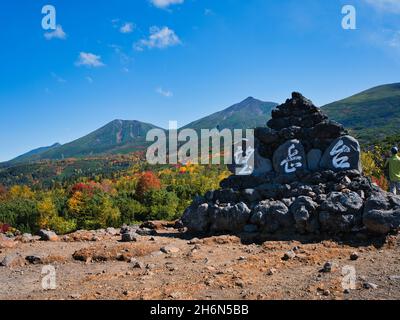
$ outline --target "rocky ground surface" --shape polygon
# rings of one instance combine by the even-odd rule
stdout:
[[[384,239],[362,240],[355,242],[329,240],[314,242],[306,238],[293,241],[261,241],[253,242],[246,236],[227,236],[195,237],[175,229],[170,225],[159,222],[146,225],[152,229],[134,227],[122,229],[123,236],[118,230],[112,229],[89,232],[85,231],[62,237],[47,237],[47,242],[27,235],[9,240],[4,237],[0,238],[0,293],[0,299],[67,299],[74,300],[97,299],[240,299],[304,299],[308,300],[349,299],[400,299],[400,235],[391,235]],[[45,265],[53,265],[56,272],[56,290],[46,290],[42,289],[42,270]],[[343,290],[343,268],[354,266],[356,273],[355,289]]]

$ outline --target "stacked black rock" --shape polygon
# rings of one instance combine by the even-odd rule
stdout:
[[[400,197],[387,193],[371,183],[370,179],[363,176],[360,158],[360,146],[357,140],[349,135],[341,124],[330,120],[309,100],[305,98],[299,93],[293,93],[292,98],[272,111],[272,118],[264,128],[255,128],[254,169],[252,175],[235,175],[240,164],[234,165],[229,169],[235,174],[222,181],[220,190],[210,191],[203,197],[196,198],[182,216],[182,223],[189,231],[207,233],[238,232],[277,234],[297,233],[302,234],[332,234],[337,235],[362,232],[385,234],[400,228]]]

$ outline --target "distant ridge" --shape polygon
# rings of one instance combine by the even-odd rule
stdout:
[[[322,107],[325,113],[331,118],[341,123],[346,127],[351,128],[352,133],[359,138],[362,142],[366,143],[380,139],[400,133],[400,83],[395,83],[375,87],[362,92],[345,99],[326,105]]]
[[[270,116],[272,109],[276,107],[279,103],[271,102],[265,102],[251,97],[249,97],[241,102],[233,105],[224,110],[198,120],[187,125],[183,128],[189,128],[197,130],[218,128],[223,129],[253,128],[266,125],[266,123]]]
[[[341,123],[353,133],[361,142],[366,143],[380,139],[400,133],[400,83],[394,83],[380,86],[369,89],[345,99],[328,104],[322,107],[323,111],[332,119]],[[56,160],[67,158],[78,158],[103,155],[122,154],[145,149],[149,144],[145,140],[147,132],[154,128],[160,128],[155,125],[134,120],[114,120],[101,128],[79,139],[63,145],[58,144],[33,150],[1,165],[6,166],[18,163],[29,162],[47,159]],[[271,115],[271,110],[276,107],[278,103],[262,101],[249,96],[244,100],[225,109],[190,123],[182,128],[191,128],[196,130],[217,128],[221,130],[225,128],[232,129],[242,128],[241,129],[265,126]]]

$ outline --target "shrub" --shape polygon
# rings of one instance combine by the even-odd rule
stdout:
[[[110,198],[110,196],[100,191],[95,192],[94,194],[77,191],[68,201],[69,212],[76,220],[78,229],[93,229],[104,228],[110,226],[118,226],[120,223],[120,212],[118,208],[114,206]]]
[[[58,234],[65,234],[76,230],[76,223],[72,220],[68,221],[58,215],[57,209],[53,201],[50,197],[46,197],[45,199],[38,203],[38,208],[39,218],[38,223],[40,228],[45,229],[50,229],[54,231]]]
[[[146,207],[147,211],[145,216],[138,216],[143,220],[171,220],[175,219],[178,215],[178,210],[179,200],[175,193],[169,192],[165,190],[161,189],[162,190],[151,190],[146,193],[144,197],[144,203]]]
[[[38,219],[39,214],[37,207],[37,202],[31,199],[16,198],[5,202],[0,202],[0,220],[4,223],[8,224],[23,232],[27,232],[34,233],[39,230]]]
[[[142,197],[144,196],[146,192],[153,190],[159,190],[161,187],[161,183],[159,179],[153,172],[149,171],[148,171],[141,174],[137,184],[136,191],[136,193],[138,197]]]
[[[119,210],[121,214],[121,223],[126,224],[130,224],[136,221],[136,217],[143,216],[146,211],[146,208],[141,203],[136,200],[129,197],[123,196],[122,196],[115,199],[115,203]]]

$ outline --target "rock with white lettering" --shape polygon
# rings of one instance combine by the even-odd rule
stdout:
[[[361,159],[360,156],[361,151],[359,142],[354,138],[350,136],[343,136],[333,141],[329,148],[325,152],[321,160],[320,165],[321,168],[335,171],[352,170],[357,170],[362,173]]]
[[[304,149],[301,143],[297,140],[290,140],[280,146],[275,152],[273,158],[273,166],[275,171],[280,174],[284,174],[291,175],[295,174],[299,171],[303,171],[307,168],[306,161],[306,157]]]
[[[237,143],[232,146],[233,149],[232,154],[232,164],[228,165],[228,169],[235,175],[240,176],[244,176],[253,175],[255,168],[255,157],[256,159],[255,151],[254,142],[244,139],[241,142]]]

